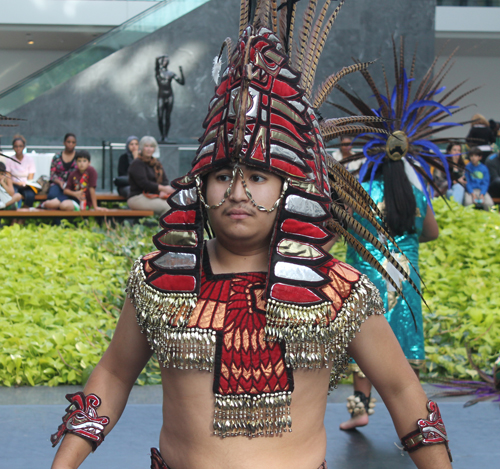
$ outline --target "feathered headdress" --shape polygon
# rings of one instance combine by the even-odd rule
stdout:
[[[370,128],[353,132],[359,135],[355,138],[363,145],[362,151],[343,160],[344,163],[366,158],[359,171],[359,180],[363,181],[368,173],[372,182],[377,169],[383,162],[405,160],[413,169],[430,205],[434,189],[438,189],[433,179],[433,167],[444,173],[451,185],[449,166],[454,163],[440,150],[439,145],[450,142],[450,138],[436,138],[435,134],[454,126],[460,126],[470,122],[452,122],[444,120],[469,106],[461,108],[458,104],[460,100],[477,89],[477,87],[457,96],[456,92],[465,84],[466,80],[449,90],[442,84],[452,67],[451,61],[456,51],[452,53],[439,70],[435,73],[437,57],[433,62],[418,86],[414,85],[414,77],[416,58],[415,50],[408,75],[405,65],[405,51],[403,38],[401,38],[399,52],[393,39],[395,83],[392,93],[389,92],[388,80],[384,68],[385,94],[379,90],[369,72],[365,70],[360,70],[377,101],[377,109],[372,107],[340,86],[335,87],[360,111],[370,118],[384,118],[383,122],[367,123]],[[345,112],[345,107],[330,103]],[[412,97],[412,89],[417,88]]]

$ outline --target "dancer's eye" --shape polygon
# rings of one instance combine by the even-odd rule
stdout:
[[[263,182],[264,182],[268,179],[266,177],[261,174],[257,173],[250,175],[250,181],[258,183]]]
[[[221,173],[216,175],[216,180],[222,182],[230,182],[232,177],[232,175],[230,174]]]

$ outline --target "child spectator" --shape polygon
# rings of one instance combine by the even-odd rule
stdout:
[[[488,169],[485,165],[481,163],[482,153],[480,149],[476,147],[472,147],[469,152],[469,158],[470,162],[466,167],[466,191],[464,199],[464,207],[474,203],[477,207],[488,211],[493,205],[493,201],[487,191],[488,190],[490,177]]]
[[[26,140],[22,135],[16,134],[13,139],[12,144],[15,153],[14,157],[17,162],[9,159],[6,163],[6,169],[11,175],[15,192],[20,193],[25,205],[28,207],[32,207],[35,199],[35,191],[26,182],[33,180],[36,171],[35,162],[31,156],[23,153],[26,146]]]
[[[0,162],[0,210],[4,209],[11,210],[17,210],[17,202],[21,201],[22,197],[20,193],[16,193],[14,189],[10,174],[7,173],[5,164],[2,162]]]
[[[70,199],[61,203],[59,208],[62,210],[85,210],[87,206],[92,209],[98,209],[95,189],[97,185],[97,180],[98,176],[96,171],[90,164],[91,156],[86,150],[81,150],[76,153],[76,161],[77,169],[70,174],[64,192]]]
[[[50,174],[50,180],[51,184],[47,196],[47,200],[42,204],[43,208],[54,210],[60,208],[60,204],[68,199],[68,196],[64,194],[64,188],[70,174],[77,169],[76,164],[76,153],[75,149],[76,143],[76,136],[71,133],[67,133],[64,138],[64,143],[65,149],[59,154],[54,156],[51,163]]]

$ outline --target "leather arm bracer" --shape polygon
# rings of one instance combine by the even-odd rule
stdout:
[[[429,414],[427,419],[419,419],[417,422],[417,429],[411,432],[402,438],[401,441],[404,451],[410,453],[426,446],[437,444],[444,444],[446,448],[450,461],[452,461],[452,457],[448,445],[448,439],[446,430],[438,406],[435,402],[428,400],[427,407]]]
[[[72,433],[82,438],[86,439],[91,443],[93,453],[104,439],[104,430],[110,421],[109,417],[103,416],[99,417],[96,409],[100,406],[101,402],[100,398],[94,394],[85,395],[82,391],[72,394],[68,394],[64,397],[71,403],[66,409],[66,413],[62,419],[62,424],[58,427],[58,431],[51,436],[51,442],[53,447],[57,445],[63,436],[67,433]]]

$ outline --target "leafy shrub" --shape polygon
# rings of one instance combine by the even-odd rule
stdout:
[[[421,275],[426,285],[424,296],[429,306],[430,311],[424,307],[424,332],[426,340],[426,352],[429,377],[444,376],[462,378],[477,378],[477,372],[471,368],[467,359],[466,346],[470,347],[473,353],[475,363],[484,370],[490,372],[500,350],[500,289],[498,285],[500,277],[500,215],[495,212],[486,212],[450,202],[451,210],[447,206],[441,199],[433,204],[440,229],[439,238],[435,241],[421,245],[420,258]]]
[[[124,297],[124,288],[132,259],[151,249],[151,230],[139,224],[131,228],[126,225],[113,230],[100,228],[94,223],[84,223],[77,229],[66,223],[59,227],[32,224],[22,227],[15,225],[0,230],[0,283],[2,290],[0,297],[0,385],[46,384],[50,386],[84,382],[106,348],[112,335]]]

